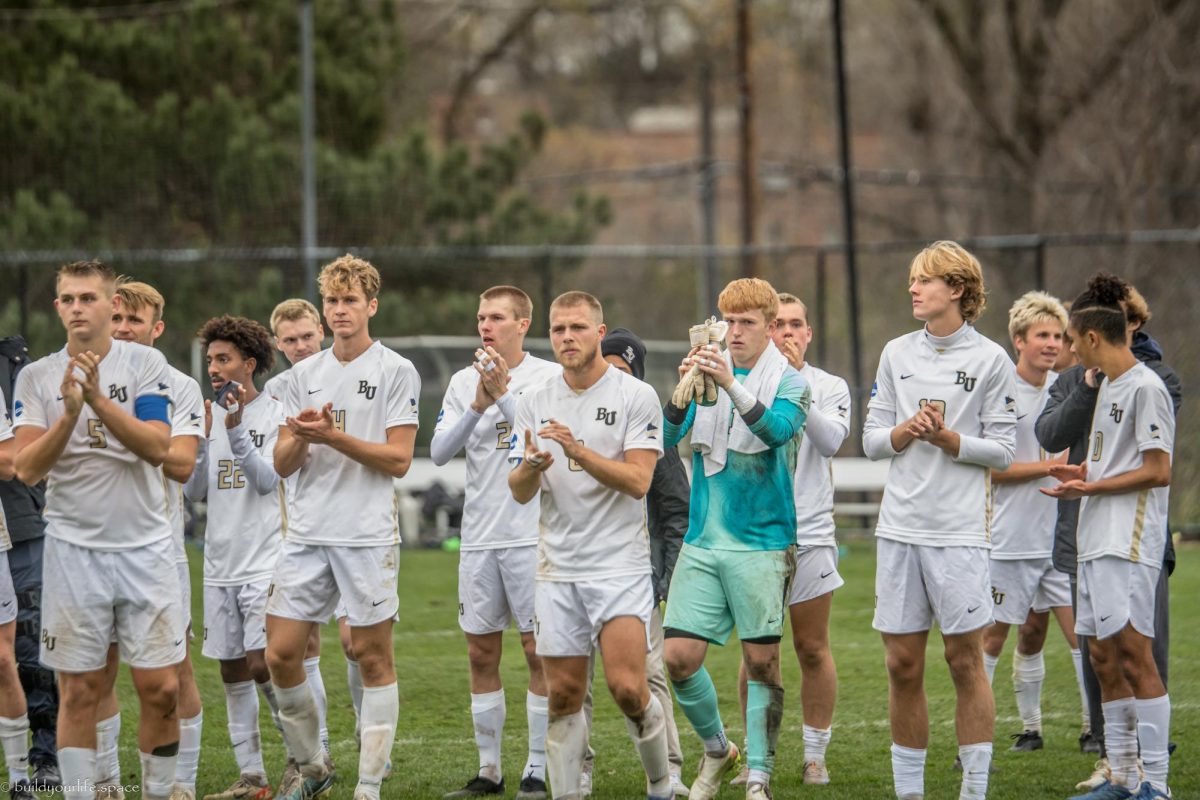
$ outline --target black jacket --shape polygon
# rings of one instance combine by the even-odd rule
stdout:
[[[0,481],[0,497],[11,541],[15,543],[41,538],[44,534],[45,524],[42,513],[45,503],[45,482],[40,483],[34,487],[28,487],[15,478],[7,481]],[[5,410],[11,420],[14,397],[13,393],[18,372],[31,361],[25,341],[19,336],[0,338],[0,387],[6,402]]]
[[[1035,432],[1040,445],[1048,452],[1055,453],[1068,450],[1068,463],[1081,464],[1086,456],[1093,414],[1098,392],[1085,384],[1083,367],[1077,364],[1061,373],[1050,389],[1047,402],[1035,425]],[[1077,570],[1077,525],[1080,500],[1059,500],[1053,551],[1053,563],[1056,568],[1074,576]],[[1140,331],[1134,334],[1132,349],[1138,359],[1160,376],[1169,392],[1177,416],[1182,400],[1181,382],[1173,369],[1163,363],[1161,346],[1148,335]],[[1164,561],[1169,573],[1174,567],[1175,557],[1172,538],[1167,535]]]
[[[656,464],[647,498],[649,532],[654,589],[657,601],[666,600],[674,567],[688,527],[690,487],[682,461],[676,448],[665,448],[664,455]]]

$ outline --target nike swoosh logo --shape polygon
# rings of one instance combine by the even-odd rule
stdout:
[[[823,573],[820,576],[821,579],[824,579],[828,577],[833,573],[832,569],[831,571]]]
[[[11,606],[13,602],[14,601],[10,600],[5,602],[0,607],[6,607]]]
[[[232,746],[235,749],[249,742],[248,738],[247,740],[243,740],[239,742],[233,743]]]
[[[975,606],[977,607],[969,608],[967,610],[968,615],[969,614],[973,613],[981,607],[979,606]]]
[[[321,389],[317,389],[313,390],[308,390],[308,394],[310,395],[321,391]]]
[[[1104,622],[1108,620],[1113,615],[1109,615],[1100,617],[1100,622]]]
[[[912,374],[905,375],[901,375],[899,376],[900,380],[905,380],[912,377],[916,373],[912,373]]]
[[[1024,415],[1019,415],[1015,418],[1018,420],[1020,420],[1029,415],[1027,414],[1022,414]]]
[[[547,419],[541,419],[541,424],[549,424],[551,420]]]
[[[174,642],[174,646],[176,646],[180,645],[183,641],[183,639],[179,639]]]
[[[380,605],[385,602],[386,602],[387,598],[381,600],[373,602],[372,606],[376,607]]]

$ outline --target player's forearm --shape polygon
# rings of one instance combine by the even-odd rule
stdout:
[[[694,403],[690,403],[686,409],[681,409],[669,402],[663,407],[664,417],[663,430],[664,448],[675,447],[687,434],[694,420],[695,408]]]
[[[10,439],[0,443],[0,480],[11,480],[15,474],[15,444],[14,440]]]
[[[281,428],[273,454],[273,459],[275,470],[280,477],[285,479],[289,477],[302,467],[308,454],[308,443],[296,437],[287,428]]]
[[[171,437],[167,456],[163,463],[163,470],[168,479],[182,484],[188,481],[195,467],[197,447],[197,437],[192,436]]]
[[[194,502],[207,499],[208,477],[208,440],[200,440],[195,465],[191,475],[184,485],[184,493],[186,497]]]
[[[438,467],[447,463],[461,450],[465,447],[471,433],[483,415],[468,407],[451,428],[435,431],[430,444],[431,458]]]
[[[66,414],[58,419],[47,429],[33,441],[19,446],[15,456],[15,470],[17,478],[29,486],[33,486],[46,478],[49,472],[62,454],[78,419],[77,415]],[[17,440],[25,438],[22,429],[17,429]]]
[[[529,503],[537,493],[540,487],[540,473],[522,461],[508,474],[508,482],[511,494],[518,503],[523,505]]]
[[[1158,465],[1144,463],[1138,469],[1093,482],[1086,482],[1086,495],[1104,495],[1129,493],[1169,486],[1171,477],[1169,462],[1164,470]]]
[[[1001,472],[993,471],[991,475],[991,482],[997,485],[1018,484],[1040,479],[1049,476],[1049,467],[1057,462],[1050,460],[1040,461],[1013,463],[1005,470]]]
[[[273,465],[266,460],[254,445],[244,424],[228,430],[232,453],[239,463],[240,468],[252,486],[259,495],[265,495],[277,489],[280,478]]]
[[[975,437],[963,435],[947,429],[944,433],[953,435],[957,440],[957,447],[948,443],[943,449],[960,463],[969,463],[1000,471],[1007,470],[1014,458],[1015,444],[1012,439]]]
[[[645,497],[650,487],[653,475],[653,465],[648,469],[636,464],[605,458],[587,448],[581,448],[581,451],[574,459],[582,469],[606,487],[623,493],[640,500]]]
[[[91,406],[109,433],[139,458],[156,467],[164,464],[170,450],[170,437],[169,426],[166,422],[156,421],[144,421],[126,412],[109,398],[101,396],[92,400]]]
[[[827,458],[835,456],[849,434],[849,425],[843,420],[827,415],[815,408],[810,408],[805,424],[804,431],[805,438],[812,443],[814,447],[820,455]]]
[[[412,446],[406,448],[390,443],[380,443],[368,442],[338,431],[330,441],[330,446],[349,458],[373,470],[387,474],[395,478],[403,478],[412,463]]]

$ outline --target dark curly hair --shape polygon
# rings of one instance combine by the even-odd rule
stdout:
[[[227,341],[237,348],[243,358],[254,358],[256,362],[254,376],[270,372],[274,362],[274,351],[270,332],[258,322],[247,318],[225,315],[208,320],[197,333],[205,348],[213,341]]]
[[[1124,279],[1107,272],[1099,272],[1089,279],[1086,289],[1071,304],[1070,325],[1080,334],[1095,329],[1104,339],[1112,343],[1122,343],[1126,341],[1127,315],[1121,303],[1128,299],[1130,286]]]

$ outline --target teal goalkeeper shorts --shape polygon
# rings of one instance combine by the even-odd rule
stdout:
[[[736,626],[741,641],[779,639],[782,635],[790,584],[795,568],[793,549],[768,551],[711,550],[684,544],[673,572],[663,628],[702,638],[723,646]]]

